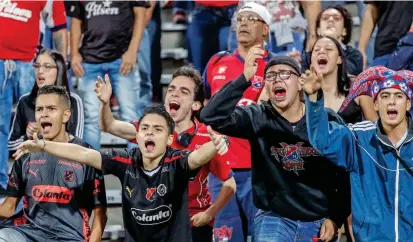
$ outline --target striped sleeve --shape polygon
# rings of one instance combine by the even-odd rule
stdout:
[[[17,147],[23,142],[28,139],[26,135],[26,129],[28,121],[28,120],[23,109],[24,109],[24,104],[22,104],[22,99],[26,97],[28,95],[26,94],[21,97],[17,105],[16,109],[16,113],[13,119],[13,121],[10,133],[8,139],[8,150],[11,151],[17,150]]]
[[[84,112],[83,103],[80,97],[76,94],[72,92],[71,95],[71,106],[72,116],[71,120],[72,122],[70,126],[70,133],[82,139],[83,138],[84,126]]]
[[[64,3],[63,1],[49,0],[47,0],[47,1],[43,10],[43,13],[45,17],[45,22],[48,28],[49,28],[53,31],[58,31],[58,30],[66,28],[66,13]]]

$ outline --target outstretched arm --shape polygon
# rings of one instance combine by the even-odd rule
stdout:
[[[219,135],[214,132],[210,126],[208,126],[208,132],[211,138],[211,141],[202,145],[200,148],[190,153],[190,154],[188,158],[188,164],[190,169],[193,170],[207,163],[218,153],[222,155],[226,153],[228,150],[228,142],[227,138],[221,135]]]
[[[89,149],[79,145],[69,143],[65,143],[55,142],[51,141],[39,140],[36,132],[33,136],[33,140],[26,141],[19,146],[17,150],[13,155],[16,160],[26,153],[38,152],[43,151],[62,158],[79,162],[80,163],[94,167],[100,170],[102,169],[102,160],[101,155],[97,150]]]

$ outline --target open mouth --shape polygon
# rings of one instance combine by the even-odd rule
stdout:
[[[144,142],[146,152],[152,152],[154,150],[155,146],[155,142],[151,140],[146,140],[145,143]]]
[[[180,106],[180,104],[174,101],[170,101],[172,102],[169,102],[169,109],[171,114],[175,113],[179,110]]]
[[[317,61],[317,63],[320,68],[321,69],[325,68],[327,66],[328,62],[328,60],[324,57],[320,57]]]
[[[41,126],[43,130],[44,133],[48,133],[51,129],[52,127],[52,123],[48,122],[41,122]]]
[[[275,88],[274,88],[273,92],[275,96],[276,99],[283,99],[285,97],[286,93],[286,89],[285,89],[281,87],[277,87]]]
[[[40,82],[44,82],[45,80],[46,79],[42,76],[37,76],[37,78]]]
[[[395,119],[397,117],[398,111],[394,110],[388,110],[387,113],[390,118],[391,119]]]

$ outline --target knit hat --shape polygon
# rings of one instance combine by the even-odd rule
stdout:
[[[295,70],[297,74],[301,75],[301,69],[298,63],[294,58],[286,56],[277,56],[275,57],[274,57],[269,61],[265,67],[264,74],[264,75],[266,74],[268,69],[273,66],[282,64],[287,65],[291,67]]]
[[[395,71],[382,66],[378,66],[374,67],[370,67],[357,76],[352,82],[350,90],[339,112],[344,110],[350,102],[359,96],[364,95],[369,95],[375,99],[380,91],[387,88],[396,88],[404,92],[409,99],[413,98],[412,97],[413,79],[413,72],[405,70]]]

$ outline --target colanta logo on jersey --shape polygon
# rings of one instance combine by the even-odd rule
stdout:
[[[12,3],[11,0],[0,0],[0,16],[3,17],[12,19],[24,22],[28,22],[28,21],[32,16],[32,12],[33,11],[24,9],[17,7],[18,3],[17,1]]]
[[[300,142],[292,145],[282,142],[280,144],[281,148],[273,146],[270,148],[271,154],[277,161],[282,163],[284,169],[288,171],[292,171],[299,176],[299,171],[305,170],[304,166],[305,162],[301,157],[317,156],[321,156],[314,148],[310,147],[302,147],[304,143]]]
[[[102,1],[102,3],[97,3],[96,1],[92,1],[85,4],[85,9],[87,13],[86,16],[87,20],[88,19],[95,16],[116,15],[119,15],[119,8],[117,7],[111,7],[112,1],[108,0],[104,0],[106,1]]]
[[[153,209],[143,210],[135,208],[131,208],[131,212],[137,223],[141,225],[155,225],[164,223],[168,221],[169,221],[172,216],[172,208],[171,210],[172,205],[169,206],[163,205]]]
[[[72,193],[70,189],[66,187],[63,187],[51,185],[37,185],[32,187],[32,196],[36,201],[43,202],[55,203],[66,204],[70,202],[72,198]]]

